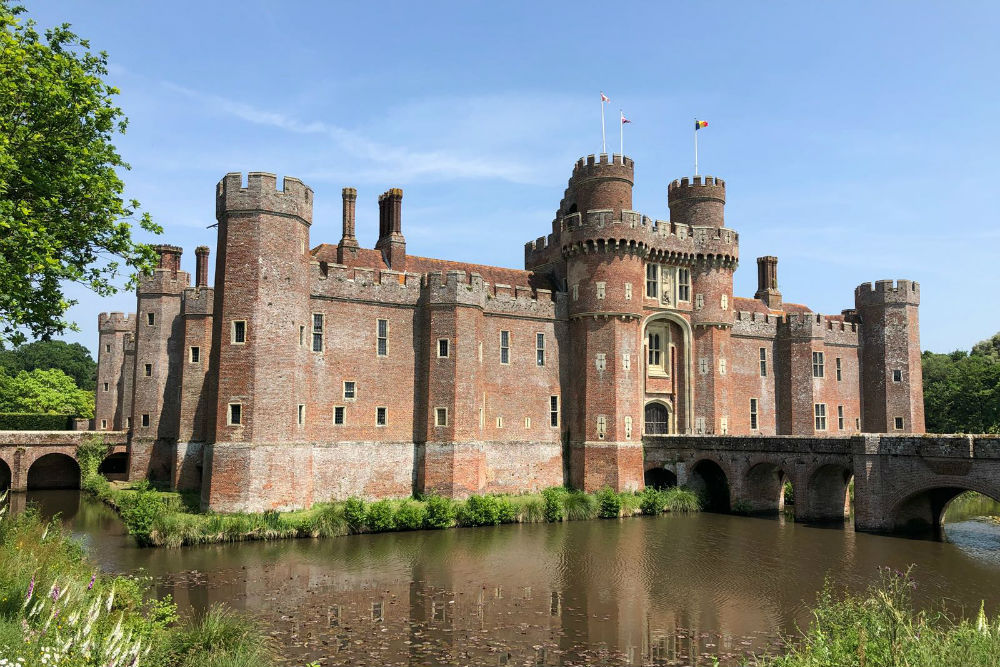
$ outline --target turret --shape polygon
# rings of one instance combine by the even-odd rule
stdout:
[[[866,282],[855,289],[856,318],[861,322],[861,363],[862,427],[863,432],[894,432],[921,433],[925,432],[918,311],[920,296],[918,283],[907,280],[880,280],[873,285]]]
[[[132,373],[134,369],[125,367],[125,338],[135,330],[135,314],[126,314],[119,312],[99,313],[99,339],[97,373],[97,384],[95,398],[95,427],[99,430],[120,430],[124,428],[127,415],[123,410],[125,397],[123,390],[125,373]],[[128,403],[132,402],[130,395]]]
[[[724,227],[724,209],[726,198],[725,183],[723,179],[710,176],[695,176],[690,179],[686,177],[672,182],[668,187],[668,200],[671,222],[699,226]]]
[[[621,210],[632,210],[632,190],[634,182],[634,163],[632,159],[618,155],[613,155],[610,160],[606,153],[598,156],[590,155],[577,161],[560,206],[559,217],[578,212],[603,209],[611,210],[613,218],[621,219]]]

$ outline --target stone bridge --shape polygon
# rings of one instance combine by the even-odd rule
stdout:
[[[802,521],[843,521],[849,514],[848,485],[854,479],[855,527],[859,530],[883,532],[939,529],[947,502],[968,489],[1000,501],[1000,436],[970,435],[908,435],[860,434],[840,437],[781,436],[707,436],[685,435],[644,437],[646,484],[687,484],[704,495],[710,510],[758,513],[782,511],[784,482],[792,482],[795,518]]]
[[[80,488],[80,471],[76,456],[77,447],[87,438],[94,437],[94,432],[78,431],[0,431],[0,490],[25,491],[31,489]],[[101,431],[100,436],[108,448],[108,453],[100,470],[111,479],[124,479],[127,472],[127,433],[120,431]]]

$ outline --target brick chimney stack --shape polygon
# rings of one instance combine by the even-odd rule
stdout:
[[[181,256],[183,251],[180,247],[171,245],[161,244],[153,247],[159,255],[158,268],[171,271],[171,275],[175,278],[180,268]]]
[[[206,246],[199,246],[195,249],[196,259],[196,287],[207,287],[208,283],[208,270],[210,249]]]
[[[380,236],[375,248],[382,251],[385,262],[392,270],[405,271],[406,258],[405,239],[401,231],[401,203],[403,192],[401,188],[392,188],[379,196],[380,220]]]
[[[782,302],[781,292],[778,288],[777,273],[777,257],[771,256],[757,257],[758,271],[758,288],[755,294],[755,298],[760,300],[771,309],[780,309]]]

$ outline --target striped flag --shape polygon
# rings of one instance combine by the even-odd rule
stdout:
[[[621,117],[621,122],[622,124],[631,123],[632,121],[626,118],[622,112]]]
[[[600,94],[602,103],[606,103],[611,101],[610,100],[601,90]]]
[[[708,126],[708,121],[700,120],[695,120],[695,130],[698,130],[704,128]]]

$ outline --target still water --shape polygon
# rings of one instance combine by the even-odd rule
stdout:
[[[150,575],[159,594],[172,594],[183,611],[200,610],[220,601],[256,615],[278,642],[286,665],[318,660],[321,664],[468,664],[499,665],[620,664],[710,664],[714,654],[730,665],[750,653],[780,647],[780,636],[808,623],[808,609],[827,576],[838,586],[861,592],[876,577],[879,565],[902,569],[914,562],[919,605],[974,615],[982,598],[991,614],[1000,608],[1000,526],[962,518],[994,510],[956,501],[946,527],[947,541],[929,541],[856,533],[849,527],[811,527],[790,521],[710,514],[355,536],[342,538],[142,550],[134,547],[111,509],[77,492],[47,491],[27,494],[47,515],[58,511],[104,570]]]

